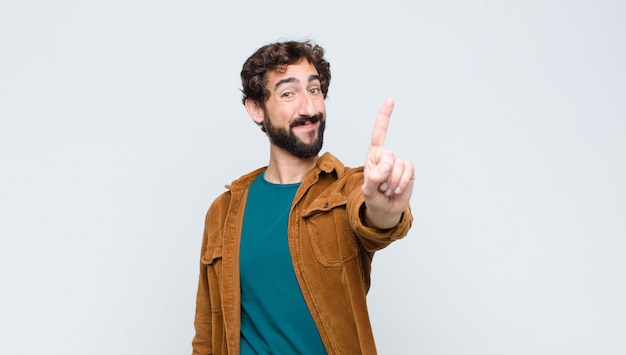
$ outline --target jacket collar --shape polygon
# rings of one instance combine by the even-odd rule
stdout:
[[[341,161],[330,153],[326,152],[317,160],[316,165],[304,178],[303,182],[312,178],[316,181],[320,173],[323,172],[328,174],[335,172],[339,178],[344,174],[345,167]],[[225,186],[228,190],[247,189],[252,183],[261,173],[267,169],[267,165],[242,176],[234,181],[230,184]]]

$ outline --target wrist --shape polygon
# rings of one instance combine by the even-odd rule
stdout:
[[[376,229],[385,230],[393,228],[401,221],[403,213],[393,214],[375,213],[370,210],[364,205],[363,206],[361,216],[362,221],[365,226]]]

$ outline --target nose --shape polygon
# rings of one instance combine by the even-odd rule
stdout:
[[[308,93],[304,95],[300,95],[299,105],[298,110],[298,115],[301,116],[309,117],[313,116],[317,113],[314,98]]]

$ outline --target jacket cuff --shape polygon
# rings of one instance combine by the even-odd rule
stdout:
[[[413,221],[413,217],[411,213],[410,206],[404,211],[398,224],[394,227],[390,229],[382,229],[372,228],[365,225],[364,220],[365,204],[363,195],[361,191],[357,190],[350,195],[347,202],[348,216],[351,225],[356,234],[360,237],[364,239],[379,245],[372,245],[376,250],[384,247],[393,241],[400,239],[407,235]]]

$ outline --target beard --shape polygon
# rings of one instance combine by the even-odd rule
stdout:
[[[299,117],[291,122],[288,130],[277,126],[272,125],[269,116],[266,111],[263,127],[270,140],[273,144],[295,156],[301,158],[308,158],[317,156],[323,145],[323,136],[325,128],[325,119],[321,113],[315,115],[310,117]],[[310,137],[315,139],[310,143],[305,143],[293,133],[293,127],[309,123],[314,123],[319,122],[318,130],[309,132]]]

